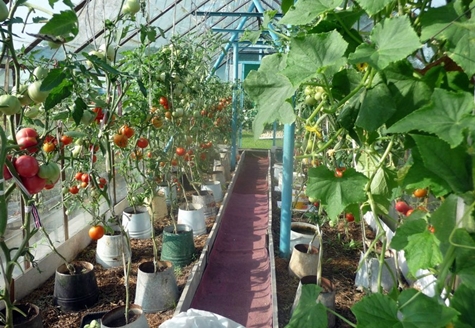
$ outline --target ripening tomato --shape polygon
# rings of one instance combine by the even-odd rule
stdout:
[[[140,137],[137,141],[137,147],[142,148],[142,149],[147,147],[149,143],[148,139],[143,137]]]
[[[426,197],[428,192],[427,189],[423,188],[421,188],[414,190],[413,195],[413,196],[418,198],[422,198]]]
[[[128,125],[124,125],[119,129],[119,133],[124,135],[128,138],[130,138],[134,135],[135,131],[132,127],[129,127]]]
[[[97,240],[103,237],[105,230],[103,226],[97,225],[96,226],[92,226],[89,230],[89,235],[92,240]]]
[[[49,153],[54,151],[55,150],[55,146],[54,143],[50,142],[45,142],[42,147],[44,152]]]
[[[206,153],[200,153],[200,159],[204,161],[205,159],[206,161]]]
[[[186,150],[182,147],[177,147],[176,150],[176,154],[179,156],[184,156],[186,152]]]
[[[22,177],[29,178],[34,176],[38,173],[39,169],[39,164],[37,160],[33,157],[29,155],[23,155],[19,157],[18,157],[13,164],[19,176]]]
[[[176,159],[172,159],[170,163],[171,163],[172,166],[177,166],[178,165],[178,161]]]
[[[165,118],[168,120],[169,120],[173,117],[172,116],[171,112],[166,112],[165,114]]]
[[[163,126],[163,122],[160,118],[156,117],[154,117],[151,119],[151,123],[155,128],[159,128]]]
[[[431,234],[435,233],[435,227],[434,226],[430,224],[428,227],[429,232],[433,233]]]
[[[343,177],[343,175],[346,170],[347,169],[343,167],[339,167],[335,169],[335,177],[339,178]]]
[[[72,137],[66,135],[62,135],[64,136],[61,136],[61,141],[63,145],[68,145],[72,143],[73,139]]]
[[[126,135],[122,134],[115,134],[113,138],[113,140],[114,144],[118,146],[120,148],[124,148],[127,146],[128,142],[128,138]]]

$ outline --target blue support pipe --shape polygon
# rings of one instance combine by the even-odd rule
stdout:
[[[229,41],[224,48],[223,52],[220,55],[215,63],[211,72],[210,75],[214,74],[214,73],[219,67],[221,63],[225,57],[230,48],[232,44],[238,37],[239,33],[235,32],[231,37]],[[249,17],[243,17],[240,22],[236,29],[243,29],[244,26],[248,18]],[[251,4],[248,10],[249,13],[253,11],[256,8],[254,3],[252,4]]]
[[[294,155],[294,145],[295,123],[291,124],[285,124],[284,127],[283,159],[283,177],[281,189],[281,211],[280,234],[280,239],[279,250],[282,258],[290,258],[290,237],[292,210],[293,163]]]
[[[253,3],[257,9],[259,13],[264,13],[265,11],[261,4],[260,0],[253,0]],[[277,35],[273,32],[273,28],[271,24],[269,23],[267,27],[269,28],[269,32],[273,40],[273,41],[278,42],[279,39]]]
[[[238,66],[239,58],[238,44],[234,42],[233,47],[233,59],[234,77],[233,97],[232,120],[232,135],[231,142],[232,140],[231,151],[231,170],[235,169],[236,162],[237,142],[238,112],[238,108],[240,99],[238,99],[239,95],[238,82],[239,84],[239,64]]]

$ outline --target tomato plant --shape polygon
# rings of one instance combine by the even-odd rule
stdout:
[[[94,240],[98,240],[104,236],[105,232],[105,230],[103,226],[97,225],[91,227],[88,232],[91,239]]]

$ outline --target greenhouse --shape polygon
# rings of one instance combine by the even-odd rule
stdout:
[[[473,308],[475,301],[475,120],[475,39],[472,35],[475,4],[472,0],[279,0],[118,0],[0,0],[1,47],[0,62],[0,114],[0,278],[0,327],[82,327],[249,327],[475,327]]]

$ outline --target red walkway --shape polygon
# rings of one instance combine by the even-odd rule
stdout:
[[[235,321],[248,328],[255,327],[272,327],[272,296],[270,264],[266,238],[269,216],[268,190],[269,186],[267,179],[269,161],[266,154],[249,152],[244,156],[242,165],[231,195],[223,216],[214,245],[210,253],[209,263],[204,272],[200,283],[191,304],[192,308],[204,310],[219,314]]]

